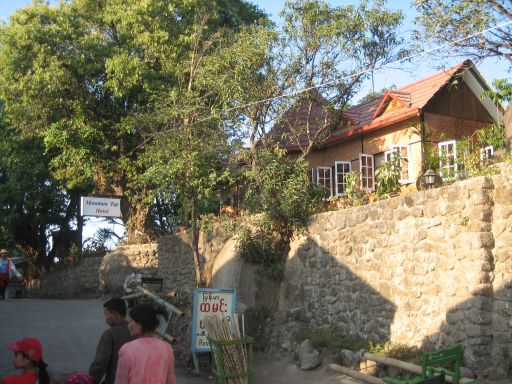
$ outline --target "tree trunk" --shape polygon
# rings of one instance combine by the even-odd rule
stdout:
[[[193,198],[192,200],[191,215],[192,244],[193,253],[193,257],[196,279],[196,287],[202,287],[204,283],[203,280],[200,262],[199,247],[199,229],[197,223],[198,218],[197,215],[197,199]]]
[[[151,242],[154,240],[154,227],[151,220],[150,213],[150,204],[144,201],[144,198],[140,196],[146,196],[142,191],[138,198],[136,203],[131,202],[127,197],[121,200],[121,211],[123,223],[125,224],[127,235],[127,244],[139,244]]]

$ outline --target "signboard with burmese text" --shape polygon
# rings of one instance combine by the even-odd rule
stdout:
[[[121,198],[94,197],[81,197],[81,216],[111,217],[121,217]]]
[[[195,288],[193,306],[192,333],[192,352],[211,352],[204,321],[205,317],[209,315],[220,315],[227,318],[230,323],[236,306],[236,289],[221,289]]]

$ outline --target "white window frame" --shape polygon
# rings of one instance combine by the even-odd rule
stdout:
[[[438,143],[438,147],[440,160],[439,162],[440,168],[440,173],[441,177],[445,179],[449,179],[456,178],[458,173],[457,154],[457,149],[456,140],[451,140]],[[443,163],[443,157],[448,156],[453,158],[453,165]],[[450,153],[450,144],[454,150]],[[453,175],[450,174],[450,172],[453,168]],[[443,171],[446,171],[446,175],[445,175]],[[445,151],[442,151],[444,147]]]
[[[359,160],[360,180],[361,190],[375,191],[375,164],[373,155],[365,154],[359,154]],[[369,176],[367,171],[363,173],[363,168],[370,168],[367,166],[363,166],[363,158],[367,159],[367,164],[369,159],[371,161],[371,171]],[[368,182],[370,179],[372,184],[371,188],[368,187]],[[366,173],[368,176],[362,176]],[[366,182],[363,181],[366,180]]]
[[[407,168],[407,178],[405,179],[400,178],[399,182],[403,184],[412,182],[411,177],[411,172],[410,149],[410,145],[398,144],[393,144],[390,149],[384,152],[384,161],[390,161],[392,156],[397,153],[399,154],[401,158],[406,160]],[[401,151],[404,147],[406,150],[406,156],[402,156]],[[402,168],[400,174],[402,177]]]
[[[492,158],[494,155],[494,147],[491,145],[490,145],[480,149],[480,160],[483,161]]]
[[[310,168],[310,172],[311,182],[314,186],[315,185],[317,184],[317,169],[315,168]]]
[[[333,191],[332,184],[333,179],[332,176],[332,167],[328,167],[322,166],[316,168],[317,172],[316,171],[317,177],[317,184],[320,185],[328,186],[320,182],[321,178],[320,177],[320,170],[328,171],[329,175],[329,198],[332,194],[332,189]],[[323,177],[322,176],[322,180],[327,180],[327,178]]]
[[[347,183],[345,177],[348,174],[344,172],[338,172],[338,165],[340,165],[344,166],[348,165],[348,172],[349,174],[352,170],[351,163],[350,161],[335,161],[334,171],[335,181],[335,195],[338,196],[342,196],[345,194],[346,188]],[[339,191],[338,186],[341,184],[343,187],[343,191]],[[341,175],[341,179],[340,181],[340,177]]]

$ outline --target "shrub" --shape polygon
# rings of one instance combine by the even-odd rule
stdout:
[[[376,171],[375,175],[376,179],[376,183],[377,193],[380,198],[389,197],[399,191],[400,187],[401,170],[403,159],[401,156],[393,155],[390,160],[383,163]]]

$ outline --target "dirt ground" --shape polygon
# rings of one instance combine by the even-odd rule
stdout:
[[[291,384],[330,384],[339,383],[340,374],[327,371],[326,366],[322,366],[317,369],[309,371],[303,371],[299,369],[294,361],[287,359],[277,360],[261,354],[255,354],[253,370],[254,371],[253,384]],[[180,384],[198,384],[215,383],[214,377],[211,371],[205,370],[199,372],[199,376],[195,375],[183,366],[176,366],[177,376],[177,382]]]

